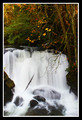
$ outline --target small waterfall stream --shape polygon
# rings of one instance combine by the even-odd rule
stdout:
[[[63,105],[65,108],[64,116],[77,116],[78,114],[78,109],[77,107],[78,101],[76,97],[72,92],[70,94],[70,86],[67,85],[66,80],[66,76],[67,72],[65,71],[68,66],[69,65],[67,60],[66,55],[59,53],[60,54],[56,54],[46,51],[48,50],[42,51],[33,51],[30,56],[30,52],[29,51],[25,49],[21,50],[22,49],[9,48],[5,48],[4,59],[4,65],[5,71],[12,80],[14,81],[15,85],[13,92],[13,97],[12,101],[7,103],[5,107],[4,105],[4,110],[8,112],[8,116],[24,116],[26,112],[27,112],[30,105],[29,102],[33,99],[34,95],[40,95],[44,97],[49,105],[55,106],[55,101],[59,104]],[[17,96],[21,97],[19,105],[17,107],[14,103],[16,102],[14,102]],[[32,77],[34,77],[33,78],[27,89],[25,89],[27,86],[29,82]],[[44,106],[44,104],[40,102],[39,104],[42,106]],[[56,91],[56,97],[55,95],[53,91]],[[55,99],[59,96],[60,96],[59,99]],[[46,105],[45,107],[48,109],[48,108]],[[23,102],[21,102],[22,100],[23,98]]]

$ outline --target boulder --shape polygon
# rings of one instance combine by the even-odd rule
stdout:
[[[48,113],[48,111],[44,108],[39,108],[41,109],[37,108],[33,109],[29,108],[27,113],[25,114],[28,115],[34,115],[32,116],[38,115],[36,116],[40,115],[44,116],[42,115],[47,115]]]
[[[30,108],[32,108],[36,106],[37,104],[38,106],[38,101],[37,101],[33,99],[33,100],[30,101]]]
[[[8,88],[12,89],[15,85],[13,81],[14,80],[11,80],[8,76],[6,72],[4,72],[4,82],[8,87]]]
[[[42,102],[45,102],[46,99],[44,97],[40,96],[34,96],[35,99]]]
[[[10,88],[4,83],[4,105],[6,105],[6,103],[11,101],[13,96],[13,94]]]
[[[51,116],[49,115],[56,116],[61,116],[65,115],[65,111],[66,111],[65,107],[63,105],[59,104],[59,102],[54,100],[54,104],[52,105],[51,105],[47,102],[46,101],[45,97],[43,101],[43,97],[41,96],[34,96],[34,98],[32,101],[31,99],[30,104],[30,108],[29,106],[28,110],[25,115],[27,116],[30,115],[35,115],[33,116],[38,115],[36,116],[40,115]],[[43,102],[41,105],[40,102]],[[36,97],[36,100],[34,100],[35,99]],[[37,100],[39,101],[36,101]]]
[[[53,106],[49,105],[48,108],[50,111],[49,115],[64,115],[66,110],[64,106],[60,104],[58,104],[55,100],[54,103],[55,106]]]
[[[17,106],[21,105],[22,107],[23,103],[22,105],[23,101],[23,98],[18,96],[15,98],[14,104]]]
[[[51,106],[49,106],[49,111],[51,111],[47,114],[50,115],[59,116],[63,116],[63,115],[62,111],[61,111],[55,107]]]
[[[46,89],[35,89],[33,92],[34,95],[38,95],[39,96],[40,95],[45,98],[56,99],[60,99],[61,98],[61,94],[56,91],[49,89],[44,90]]]
[[[11,101],[13,96],[12,89],[13,89],[15,85],[13,81],[9,78],[6,72],[4,72],[4,105],[6,105],[6,103]]]
[[[45,103],[44,106],[42,106],[39,104],[35,107],[33,108],[29,107],[29,108],[25,115],[27,116],[29,115],[33,115],[33,116],[37,115],[37,116],[39,115],[42,116],[40,115],[45,116],[43,115],[47,116],[51,116],[49,115],[56,116],[63,116],[64,114],[64,110],[65,110],[63,106],[62,105],[58,105],[58,108],[50,105],[47,103]],[[46,105],[46,106],[45,107],[45,105]]]
[[[78,95],[78,84],[77,71],[74,70],[74,72],[70,67],[70,70],[68,74],[66,75],[67,81],[67,83],[70,87],[70,93],[72,91],[77,97]]]

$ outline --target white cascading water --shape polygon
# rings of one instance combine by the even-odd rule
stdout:
[[[67,72],[65,71],[68,66],[68,62],[66,56],[67,55],[61,54],[62,53],[56,54],[50,53],[46,51],[35,51],[33,52],[31,58],[30,56],[30,52],[23,49],[24,50],[9,48],[5,48],[5,50],[7,50],[4,55],[4,69],[5,71],[8,75],[14,82],[15,83],[15,87],[13,93],[13,98],[11,102],[7,103],[5,107],[4,106],[4,110],[9,112],[9,116],[24,116],[29,107],[29,101],[33,98],[33,94],[32,93],[35,89],[39,89],[41,88],[48,91],[49,90],[54,90],[60,93],[61,95],[61,96],[60,100],[57,101],[58,103],[63,105],[66,109],[65,114],[65,116],[78,116],[78,101],[76,97],[72,92],[70,94],[70,87],[67,85],[66,80],[66,76]],[[17,96],[19,96],[23,98],[24,99],[22,108],[21,106],[15,106],[14,101]],[[54,106],[54,99],[48,94],[44,95],[44,96],[49,104]],[[32,77],[34,77],[33,78],[27,89],[25,90],[26,87]],[[11,51],[12,49],[12,53]]]

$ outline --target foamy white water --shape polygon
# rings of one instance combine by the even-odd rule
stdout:
[[[60,93],[61,95],[61,96],[60,100],[55,100],[59,103],[57,104],[63,104],[66,109],[65,116],[78,116],[78,100],[74,94],[69,92],[70,91],[70,87],[67,85],[66,80],[66,76],[67,72],[65,71],[68,66],[69,65],[67,60],[66,55],[59,53],[61,54],[57,54],[49,53],[46,51],[35,51],[33,52],[31,58],[30,56],[30,52],[23,50],[15,49],[11,52],[9,48],[6,49],[8,50],[4,55],[4,65],[5,71],[14,82],[15,84],[15,86],[13,94],[13,98],[11,102],[6,104],[6,105],[4,108],[4,110],[9,112],[9,116],[17,116],[24,115],[28,109],[29,107],[29,102],[33,97],[34,95],[31,93],[36,89],[42,89],[47,92],[41,94],[46,98],[46,100],[49,104],[54,106],[54,103],[55,99],[52,99],[52,97],[50,91],[50,90],[54,90]],[[15,106],[14,101],[17,96],[19,96],[23,98],[24,99],[22,108],[21,106]],[[26,87],[33,75],[34,75],[32,81],[27,89],[25,90]]]

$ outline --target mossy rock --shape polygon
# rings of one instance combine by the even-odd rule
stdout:
[[[15,85],[13,81],[9,78],[6,72],[4,72],[4,81],[7,86],[12,89]]]

